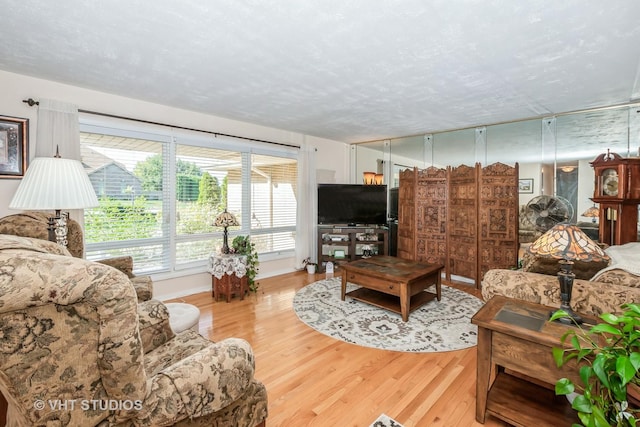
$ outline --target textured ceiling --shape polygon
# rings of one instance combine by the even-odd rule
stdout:
[[[481,125],[640,100],[640,0],[617,0],[614,4],[600,0],[528,1],[500,0],[405,0],[401,1],[339,0],[118,0],[98,1],[3,0],[0,30],[0,69],[167,105],[346,142],[358,142]]]

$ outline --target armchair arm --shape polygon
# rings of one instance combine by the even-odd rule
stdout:
[[[142,405],[142,410],[118,414],[127,418],[137,418],[142,425],[164,426],[174,424],[182,419],[199,417],[207,415],[225,408],[245,394],[253,379],[255,369],[253,352],[248,342],[242,339],[232,338],[211,345],[171,366],[149,379],[150,387]]]
[[[98,262],[112,267],[126,274],[130,278],[134,277],[133,270],[133,258],[130,256],[119,256],[96,261]]]
[[[150,300],[138,304],[139,329],[143,350],[145,354],[173,339],[175,335],[170,326],[168,309],[163,303],[157,300]]]
[[[133,258],[130,256],[119,256],[96,261],[102,264],[112,267],[126,274],[130,279],[136,291],[139,302],[150,300],[153,296],[153,283],[150,276],[136,276],[133,272]]]
[[[147,301],[153,298],[153,284],[152,280],[150,276],[136,276],[130,279],[133,285],[138,298],[139,302]]]

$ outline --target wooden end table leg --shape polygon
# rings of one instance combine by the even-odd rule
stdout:
[[[410,304],[409,285],[404,281],[401,285],[400,294],[400,300],[402,320],[406,323],[408,320]]]
[[[226,292],[226,302],[230,304],[231,299],[231,295],[233,291],[233,284],[231,276],[227,274],[225,274],[225,278],[226,284],[225,288]]]
[[[441,301],[441,271],[438,271],[437,273],[436,290],[437,300],[440,301]]]
[[[211,294],[212,298],[215,298],[215,279],[213,273],[211,276]]]
[[[341,288],[341,300],[344,301],[345,299],[346,291],[347,277],[346,279],[347,274],[345,271],[342,275]]]
[[[484,425],[486,414],[487,398],[490,387],[491,377],[491,344],[492,334],[490,330],[478,327],[477,350],[477,369],[476,392],[476,420]]]

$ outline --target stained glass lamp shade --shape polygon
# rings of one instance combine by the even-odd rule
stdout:
[[[570,308],[571,295],[575,274],[571,271],[574,261],[591,262],[598,262],[610,260],[607,254],[577,226],[568,224],[558,224],[532,243],[528,250],[532,254],[545,257],[550,257],[559,260],[560,268],[558,274],[561,296],[561,304],[560,308],[569,314],[570,319],[559,319],[565,323],[581,323],[582,319]]]

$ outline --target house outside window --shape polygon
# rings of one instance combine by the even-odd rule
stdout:
[[[87,259],[95,259],[125,255],[133,256],[136,273],[150,274],[204,268],[210,254],[222,247],[222,230],[212,225],[217,215],[225,209],[234,214],[241,226],[229,228],[230,244],[236,235],[250,235],[262,259],[280,256],[291,256],[295,248],[297,184],[297,149],[218,137],[205,133],[181,131],[160,126],[142,131],[120,124],[107,126],[81,122],[80,131],[82,160],[100,202],[98,207],[85,210],[84,221]]]

